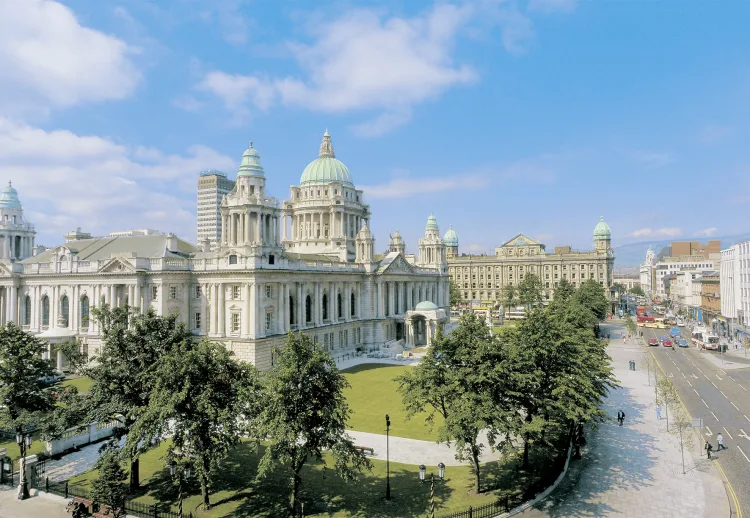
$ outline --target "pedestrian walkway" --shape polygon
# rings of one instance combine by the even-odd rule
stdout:
[[[67,501],[61,497],[34,490],[30,490],[31,498],[22,501],[17,499],[17,488],[10,488],[0,485],[0,518],[70,518],[70,516],[66,511]]]
[[[665,420],[656,421],[653,386],[648,385],[647,372],[643,365],[642,355],[648,349],[632,342],[626,344],[620,339],[612,339],[607,351],[612,358],[615,374],[622,387],[611,391],[604,403],[604,408],[611,419],[594,430],[589,427],[586,436],[588,444],[583,450],[583,459],[572,463],[567,477],[549,497],[521,515],[525,518],[562,517],[615,516],[619,518],[657,516],[661,518],[680,517],[714,517],[729,516],[729,505],[720,476],[710,462],[700,457],[700,448],[697,441],[694,453],[685,452],[685,466],[687,473],[683,475],[680,450],[677,439],[665,431]],[[623,330],[609,322],[603,326],[602,332],[618,336]],[[615,417],[620,408],[626,415],[623,428],[618,426]],[[637,370],[631,371],[628,366],[629,360],[635,360]]]

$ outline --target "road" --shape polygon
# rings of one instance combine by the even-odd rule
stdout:
[[[702,417],[704,422],[703,437],[714,445],[714,456],[733,487],[742,509],[750,514],[750,486],[747,482],[750,478],[750,362],[746,363],[740,359],[734,359],[723,368],[717,351],[699,351],[693,346],[686,348],[668,348],[660,347],[648,347],[676,388],[689,413],[694,417]],[[665,335],[669,330],[641,328],[644,340]],[[716,451],[716,436],[721,432],[729,449],[720,452]],[[688,328],[681,328],[684,338],[689,339]]]

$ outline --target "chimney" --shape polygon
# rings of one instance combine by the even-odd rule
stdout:
[[[170,232],[166,236],[166,249],[169,251],[176,252],[178,251],[177,238],[174,234]]]
[[[209,239],[205,237],[201,243],[201,250],[204,252],[210,252],[211,248],[211,244]]]

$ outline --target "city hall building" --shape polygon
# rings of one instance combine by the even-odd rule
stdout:
[[[199,197],[199,212],[207,216],[197,222],[201,240],[197,246],[175,236],[151,230],[115,232],[105,237],[94,237],[78,229],[66,235],[64,244],[48,249],[34,245],[35,227],[24,219],[17,191],[9,183],[0,199],[0,322],[13,321],[50,343],[48,352],[62,369],[66,361],[54,346],[58,343],[76,339],[90,356],[100,348],[100,330],[92,317],[92,309],[98,305],[127,306],[140,313],[152,309],[159,315],[175,314],[195,335],[221,342],[239,358],[267,370],[273,363],[273,350],[282,344],[288,331],[303,331],[336,356],[385,345],[424,346],[444,322],[450,299],[446,252],[436,219],[430,216],[416,255],[407,255],[398,232],[392,237],[388,254],[375,256],[375,241],[369,229],[371,213],[362,190],[358,190],[347,167],[335,157],[330,135],[326,131],[317,157],[304,169],[299,184],[290,188],[289,200],[282,202],[265,191],[266,176],[252,142],[242,156],[235,183],[226,195],[215,195],[223,185],[199,185],[207,194]],[[215,199],[218,207],[208,206]]]

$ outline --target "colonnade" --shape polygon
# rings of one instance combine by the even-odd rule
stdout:
[[[278,245],[279,216],[272,214],[268,214],[261,211],[251,211],[249,212],[235,212],[227,214],[223,214],[221,219],[222,223],[221,237],[223,245],[243,245],[255,242],[273,245]]]
[[[348,213],[342,210],[333,209],[325,211],[309,210],[292,214],[285,212],[283,216],[282,235],[282,240],[325,239],[346,238],[351,239],[355,238],[363,222],[367,223],[367,219],[355,214]],[[291,231],[289,231],[289,225],[291,225]]]
[[[21,259],[29,257],[33,254],[34,239],[33,235],[20,235],[9,232],[2,232],[0,235],[1,246],[0,244],[0,259]]]
[[[376,285],[376,317],[385,317],[404,314],[408,311],[415,309],[416,305],[423,301],[429,301],[440,307],[448,306],[449,287],[444,281],[423,281],[419,282],[411,281],[385,280],[377,280]]]

